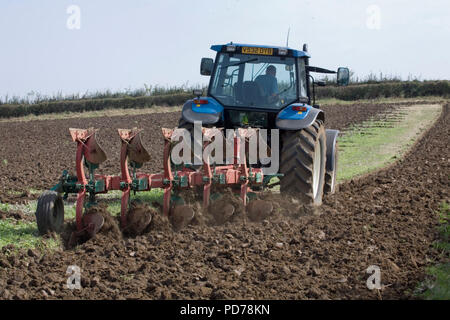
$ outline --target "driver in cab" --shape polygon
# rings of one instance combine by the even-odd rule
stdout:
[[[255,82],[259,84],[261,88],[264,93],[264,96],[268,98],[268,102],[271,103],[275,102],[276,100],[277,95],[278,91],[278,85],[276,75],[276,67],[272,65],[269,65],[266,70],[266,74],[258,76],[255,80]]]

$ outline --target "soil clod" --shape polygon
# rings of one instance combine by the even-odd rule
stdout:
[[[188,225],[192,220],[193,219],[195,214],[193,208],[187,205],[177,205],[179,206],[174,206],[170,211],[169,218],[170,216],[170,221],[175,231],[178,231],[182,229]]]
[[[157,213],[147,205],[143,203],[139,202],[132,202],[129,210],[127,216],[127,224],[123,231],[126,234],[130,236],[136,236],[141,234],[145,232],[150,224],[154,215]]]
[[[247,214],[249,218],[251,221],[258,222],[268,218],[270,216],[273,211],[274,207],[272,203],[270,201],[262,200],[257,199],[257,200],[250,201],[250,202],[247,207]]]

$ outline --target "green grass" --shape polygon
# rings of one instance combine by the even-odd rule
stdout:
[[[106,194],[97,196],[97,201],[100,202],[104,201],[107,202],[107,210],[111,215],[116,216],[120,214],[121,208],[121,191],[111,191]],[[139,192],[135,195],[131,194],[131,201],[136,200],[141,201],[150,205],[153,202],[157,202],[162,203],[163,191],[159,189],[153,189],[147,192]],[[66,204],[65,202],[64,211],[65,221],[75,219],[76,215],[76,207],[74,203]],[[34,201],[29,204],[35,208],[36,208],[36,201]],[[1,203],[0,208],[1,210]]]
[[[424,97],[405,98],[395,97],[391,97],[387,98],[383,97],[372,99],[345,100],[334,98],[325,98],[317,99],[316,103],[322,106],[322,105],[326,106],[331,105],[341,105],[364,104],[370,104],[401,103],[413,102],[422,101],[426,101],[430,103],[436,103],[442,101],[444,98],[441,96],[428,96]]]
[[[442,109],[441,105],[416,105],[411,107],[405,107],[401,108],[403,115],[401,119],[396,122],[381,121],[374,119],[352,127],[347,130],[338,139],[339,153],[337,177],[338,182],[342,182],[373,171],[386,166],[401,158],[404,154],[409,149],[425,130],[429,128],[439,116]],[[271,189],[274,192],[279,192],[280,188],[278,185]],[[270,183],[275,183],[280,180],[277,178],[273,178]],[[335,100],[330,103],[335,104]]]
[[[443,201],[439,215],[439,220],[440,224],[439,227],[440,241],[433,244],[441,253],[443,262],[434,266],[427,268],[427,274],[429,279],[426,280],[418,286],[418,291],[422,291],[421,288],[427,288],[424,292],[417,295],[425,299],[432,300],[450,300],[450,262],[449,258],[450,252],[450,246],[449,242],[450,236],[450,227],[449,223],[450,219],[450,205]]]
[[[0,203],[0,210],[3,211],[9,212],[11,205],[7,203]]]
[[[131,201],[136,200],[151,205],[152,202],[157,202],[162,203],[163,191],[160,189],[153,189],[147,192],[137,192],[136,195],[131,194],[130,199]],[[115,216],[120,214],[121,208],[121,191],[115,191],[108,196],[109,200],[112,196],[118,200],[108,202],[108,206],[107,209],[110,214]],[[101,198],[98,199],[101,201]]]
[[[38,248],[43,250],[52,249],[59,247],[59,242],[53,238],[45,239],[39,236],[37,226],[35,222],[31,222],[17,221],[13,219],[5,219],[0,221],[0,248],[10,244],[14,244],[15,248],[20,249]]]
[[[26,204],[16,204],[0,203],[0,210],[8,212],[12,210],[19,211],[27,215],[32,215],[33,217],[37,206],[37,201],[32,201]]]
[[[39,236],[36,222],[20,221],[13,219],[0,220],[0,248],[12,243],[17,249],[40,248],[52,249],[59,246],[58,241],[53,239],[45,239]],[[108,203],[107,210],[111,215],[116,216],[120,214],[121,208],[121,191],[112,191],[105,195],[98,196],[98,202],[105,201]],[[138,200],[150,205],[154,202],[162,203],[163,191],[159,189],[154,189],[147,192],[141,192],[131,196],[131,200]],[[0,203],[0,210],[8,212],[11,211],[19,211],[27,215],[34,216],[37,205],[37,201],[32,201],[24,205],[16,205]],[[76,214],[76,208],[74,203],[66,203],[64,208],[65,222],[75,218]]]
[[[27,190],[29,194],[34,195],[40,195],[43,191],[44,190],[40,190],[31,188]],[[23,194],[24,192],[23,191],[9,190],[5,192],[10,195],[17,196],[18,196]]]
[[[353,127],[347,131],[338,139],[339,149],[339,159],[337,177],[339,182],[356,177],[386,166],[403,156],[403,155],[424,131],[431,126],[438,117],[442,109],[440,105],[429,105],[425,107],[417,106],[403,108],[405,115],[396,122],[391,122],[372,120]]]
[[[18,220],[6,218],[6,219],[0,220],[0,248],[12,243],[17,249],[39,248],[42,249],[50,249],[57,248],[59,245],[58,241],[54,239],[45,239],[39,236],[36,222]],[[25,204],[11,205],[13,204],[0,203],[0,210],[8,212],[13,211],[19,211],[26,215],[34,217],[37,204],[36,200]]]

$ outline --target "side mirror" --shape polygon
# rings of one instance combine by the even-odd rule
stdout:
[[[194,88],[193,93],[196,97],[199,97],[203,95],[203,90],[201,89],[195,89]]]
[[[202,58],[201,63],[200,70],[200,74],[202,75],[206,75],[208,76],[212,74],[213,67],[214,63],[213,59],[209,58]]]
[[[339,67],[337,73],[337,84],[340,86],[346,86],[349,84],[349,80],[350,76],[349,69],[344,67]]]

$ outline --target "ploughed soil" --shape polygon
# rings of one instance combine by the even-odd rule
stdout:
[[[450,145],[449,105],[447,105],[438,121],[404,158],[388,168],[341,185],[339,192],[326,198],[323,205],[317,210],[312,211],[291,199],[269,194],[264,199],[272,202],[273,211],[261,221],[240,212],[236,218],[213,225],[199,221],[175,232],[167,219],[159,215],[153,215],[148,233],[135,237],[118,237],[116,232],[99,233],[96,237],[72,249],[46,253],[35,250],[21,251],[17,254],[7,254],[12,248],[4,247],[0,256],[0,299],[61,299],[65,298],[118,299],[241,299],[410,299],[417,283],[424,279],[425,267],[442,258],[432,245],[437,236],[438,211],[441,201],[449,201]],[[381,290],[369,290],[366,285],[368,266],[377,265],[381,271]],[[73,265],[81,267],[81,289],[68,290],[66,270]],[[169,126],[175,124],[177,116],[165,114],[159,125]],[[353,113],[361,115],[360,122],[372,108],[365,105],[364,110],[355,108]],[[34,159],[44,165],[39,148],[31,146],[37,153]],[[74,119],[54,126],[78,126]],[[327,110],[331,124],[333,111]],[[159,146],[154,140],[148,146]],[[152,162],[155,169],[160,164]],[[27,139],[34,141],[31,134]],[[52,155],[58,158],[62,153]],[[68,144],[67,149],[75,150]]]
[[[124,116],[89,118],[75,118],[67,119],[21,122],[0,122],[0,135],[2,139],[0,146],[0,202],[7,203],[24,203],[31,199],[36,199],[40,195],[29,193],[30,188],[41,190],[49,189],[56,184],[64,169],[74,172],[76,145],[71,139],[68,128],[87,128],[92,127],[100,129],[97,135],[98,140],[108,157],[97,172],[112,175],[120,175],[120,152],[121,142],[117,132],[117,128],[130,128],[137,127],[143,129],[141,135],[143,144],[151,156],[150,161],[143,166],[142,170],[149,173],[157,173],[162,171],[163,145],[162,127],[172,128],[177,127],[181,112],[150,114],[131,116]],[[358,123],[387,110],[393,110],[398,106],[394,104],[364,104],[362,105],[347,105],[327,106],[323,107],[326,115],[326,127],[340,130],[352,124]]]

